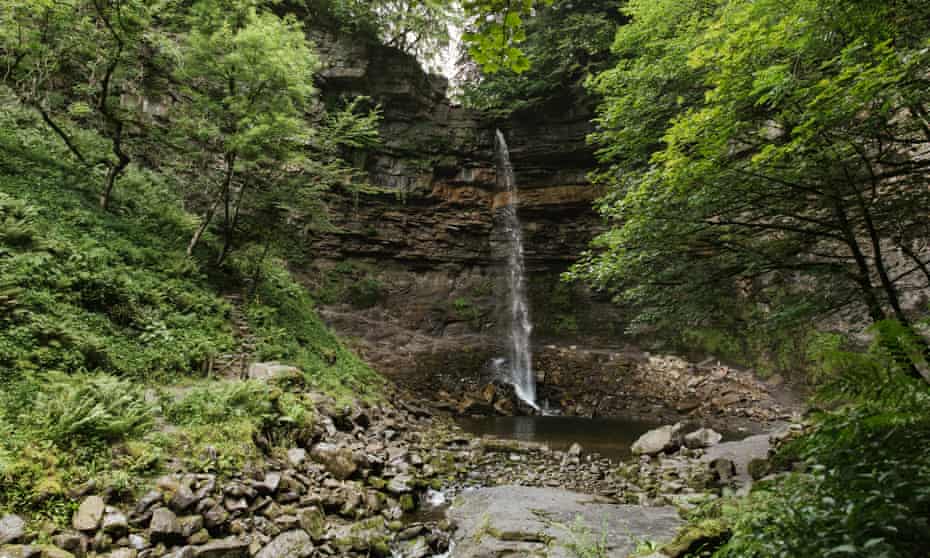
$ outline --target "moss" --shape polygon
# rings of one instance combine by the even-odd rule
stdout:
[[[705,519],[695,523],[687,525],[676,537],[672,542],[662,547],[661,552],[672,558],[696,555],[701,552],[717,548],[729,538],[730,532],[722,519],[714,518],[712,519]]]

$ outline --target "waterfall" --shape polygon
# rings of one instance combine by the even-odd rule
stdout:
[[[518,191],[506,140],[501,130],[496,131],[496,147],[499,184],[506,189],[510,197],[509,202],[502,210],[504,232],[506,233],[508,254],[506,275],[508,291],[509,321],[508,350],[508,364],[509,380],[513,385],[518,396],[536,409],[535,377],[532,367],[530,339],[532,329],[526,292],[526,284],[522,230],[518,215]]]

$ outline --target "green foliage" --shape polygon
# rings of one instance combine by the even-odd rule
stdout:
[[[492,74],[502,70],[509,70],[519,74],[529,69],[531,65],[530,60],[519,46],[526,40],[525,18],[532,17],[535,10],[552,4],[554,0],[467,0],[464,4],[466,16],[474,19],[475,29],[467,31],[463,34],[463,38],[468,45],[470,57],[479,64],[485,72]]]
[[[732,538],[713,556],[749,558],[792,556],[827,556],[916,557],[930,546],[930,453],[927,449],[930,438],[930,423],[925,416],[883,412],[866,407],[823,417],[814,434],[799,440],[787,449],[807,462],[811,472],[807,474],[792,474],[777,483],[756,489],[732,526]]]
[[[525,22],[526,41],[520,46],[530,67],[522,71],[504,68],[494,73],[487,73],[464,84],[463,102],[467,106],[504,115],[523,112],[542,106],[558,106],[577,103],[586,96],[579,86],[590,76],[607,68],[611,58],[610,49],[616,28],[622,19],[618,2],[606,2],[594,0],[560,0],[538,10],[535,16]]]
[[[19,418],[22,424],[40,433],[37,437],[50,440],[62,448],[72,448],[77,445],[99,443],[112,443],[139,435],[151,427],[153,420],[153,408],[145,399],[140,386],[129,381],[105,375],[89,376],[80,375],[70,376],[60,373],[49,373],[42,381],[42,389],[37,393],[31,408],[26,415]]]
[[[185,393],[177,400],[169,396],[163,404],[165,418],[176,424],[185,426],[218,424],[223,422],[246,418],[261,419],[272,413],[273,409],[271,393],[272,388],[265,382],[244,381],[235,382],[208,383],[195,386]]]
[[[911,143],[927,141],[920,114],[928,101],[926,32],[927,6],[911,3],[904,18],[890,2],[732,2],[716,0],[631,1],[626,8],[633,22],[619,29],[614,49],[620,62],[591,82],[596,92],[605,96],[594,137],[607,168],[599,177],[610,189],[600,208],[615,225],[595,242],[593,251],[576,266],[570,276],[587,280],[633,306],[640,322],[653,324],[667,318],[705,327],[726,319],[727,301],[743,298],[767,304],[777,289],[785,306],[774,310],[812,317],[832,314],[856,302],[876,322],[892,315],[904,324],[900,290],[887,249],[899,249],[906,256],[909,273],[922,272],[923,262],[910,249],[925,227],[924,209],[930,205],[925,185],[930,168],[922,158],[913,156]]]
[[[608,531],[605,524],[601,529],[600,533],[596,533],[586,524],[581,516],[578,516],[568,528],[570,537],[566,545],[569,551],[577,558],[607,558],[610,549],[608,543]]]
[[[154,59],[153,5],[140,0],[109,1],[69,0],[58,2],[38,2],[14,0],[6,3],[0,19],[0,63],[4,83],[14,91],[21,102],[37,111],[76,161],[88,170],[105,169],[105,177],[99,203],[107,209],[116,180],[123,175],[132,159],[131,150],[138,145],[130,136],[138,137],[138,128],[148,120],[142,112],[139,95],[143,83],[153,79],[148,67],[138,61],[145,56]],[[80,129],[94,131],[90,135]]]
[[[282,262],[269,258],[263,265],[262,281],[255,287],[255,293],[247,309],[250,325],[259,338],[258,355],[262,360],[277,360],[290,363],[302,370],[312,386],[339,394],[353,393],[357,396],[374,396],[381,385],[381,378],[354,354],[343,346],[317,316],[313,301],[307,289],[295,281],[284,267]],[[248,262],[241,256],[236,256],[231,263],[241,269],[247,268]]]

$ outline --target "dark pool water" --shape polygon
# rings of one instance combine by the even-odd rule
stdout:
[[[574,443],[580,443],[584,453],[597,453],[614,460],[625,459],[631,455],[630,447],[644,433],[666,423],[639,419],[609,418],[589,418],[554,416],[516,416],[514,417],[498,417],[464,418],[458,420],[459,425],[466,431],[475,435],[544,443],[553,449],[566,450]],[[745,437],[746,433],[724,433],[724,440],[731,440]],[[700,426],[685,426],[684,431],[689,432]]]

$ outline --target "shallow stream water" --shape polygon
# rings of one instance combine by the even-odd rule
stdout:
[[[664,422],[624,418],[592,418],[557,416],[504,416],[500,417],[465,418],[458,419],[458,424],[467,432],[476,435],[543,443],[556,450],[566,450],[574,443],[580,444],[584,453],[596,453],[613,460],[627,459],[631,454],[630,449],[633,443],[643,434],[652,429],[662,426]],[[744,438],[748,433],[732,432],[722,432],[725,441]],[[697,429],[700,425],[686,425],[684,433]]]

